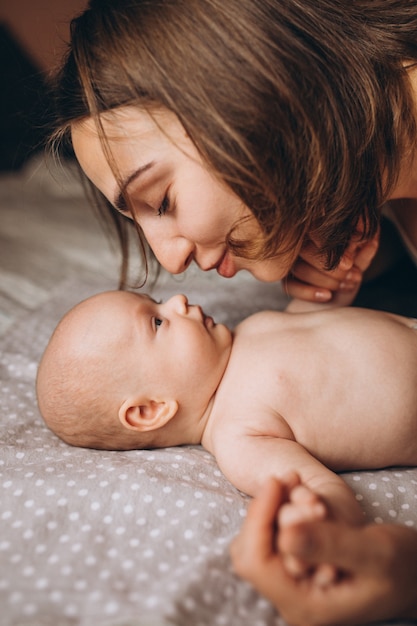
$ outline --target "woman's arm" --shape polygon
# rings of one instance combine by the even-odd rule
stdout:
[[[381,620],[398,619],[417,619],[417,532],[404,526],[391,524],[380,525],[350,526],[338,521],[319,521],[286,528],[278,535],[276,521],[279,508],[287,502],[286,486],[275,479],[269,479],[257,497],[251,502],[246,519],[239,534],[231,546],[231,556],[236,573],[253,584],[256,589],[273,603],[284,619],[295,626],[343,624],[349,626]],[[323,563],[332,563],[339,572],[338,577],[326,586],[318,586],[313,577],[295,578],[288,573],[282,561],[289,553],[315,567]]]

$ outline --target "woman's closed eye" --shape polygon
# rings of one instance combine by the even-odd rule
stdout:
[[[157,215],[161,217],[169,210],[170,206],[170,202],[168,194],[166,194],[163,199],[157,211]]]

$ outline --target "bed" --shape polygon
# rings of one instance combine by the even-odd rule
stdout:
[[[59,440],[45,426],[37,410],[34,387],[37,364],[53,328],[62,314],[76,302],[94,293],[118,287],[117,255],[89,209],[71,163],[58,166],[36,156],[19,172],[0,175],[0,442],[0,625],[6,626],[285,626],[273,608],[246,583],[234,576],[227,547],[242,523],[249,499],[225,480],[211,455],[197,445],[153,451],[107,452],[72,448]],[[282,309],[287,301],[278,284],[261,284],[242,272],[232,281],[191,269],[185,277],[175,278],[162,274],[151,294],[160,299],[182,291],[217,319],[233,325],[251,313],[265,308]],[[396,468],[388,470],[346,473],[342,475],[356,493],[369,520],[396,522],[417,528],[417,468]]]

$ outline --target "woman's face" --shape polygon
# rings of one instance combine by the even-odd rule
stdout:
[[[260,236],[260,229],[251,212],[232,191],[209,171],[181,124],[171,112],[159,112],[152,117],[147,113],[131,106],[103,114],[102,121],[112,164],[110,168],[109,155],[105,155],[94,121],[90,119],[75,124],[72,129],[72,141],[77,158],[86,175],[92,182],[120,212],[136,219],[160,264],[171,274],[182,273],[193,260],[204,271],[215,269],[221,276],[231,278],[240,270],[246,270],[262,281],[278,281],[288,273],[291,261],[284,258],[255,261],[236,256],[227,246],[227,237],[233,228],[233,238],[251,240]],[[128,207],[124,199],[127,195]]]

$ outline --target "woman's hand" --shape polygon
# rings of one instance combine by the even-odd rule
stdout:
[[[286,487],[275,479],[270,479],[249,507],[247,516],[240,533],[231,546],[232,563],[237,574],[252,583],[255,588],[272,602],[285,620],[295,626],[325,626],[341,624],[351,626],[380,620],[417,618],[417,531],[403,526],[391,524],[351,527],[337,521],[319,521],[286,528],[277,534],[276,521],[278,510],[286,500]],[[333,563],[339,575],[327,585],[318,585],[313,575],[297,579],[287,573],[283,560],[285,554],[292,554],[314,568],[323,563]]]
[[[290,273],[284,280],[285,290],[290,297],[313,302],[330,302],[336,306],[346,306],[351,304],[355,298],[361,285],[364,273],[370,265],[377,251],[379,243],[379,232],[373,239],[365,243],[359,240],[359,236],[352,239],[339,264],[334,270],[323,270],[323,260],[319,253],[317,245],[311,240],[303,248],[300,256],[292,268]]]
[[[278,542],[281,550],[288,550],[308,564],[317,566],[321,563],[332,563],[341,573],[340,578],[322,589],[313,590],[309,585],[302,593],[306,595],[303,601],[300,587],[291,591],[287,589],[289,596],[284,600],[285,588],[281,588],[277,606],[284,602],[288,622],[296,624],[311,624],[308,615],[314,615],[314,623],[323,626],[333,624],[354,625],[394,619],[417,620],[417,532],[413,529],[394,524],[373,524],[352,527],[335,522],[319,522],[289,529],[281,535]],[[302,621],[294,621],[298,613],[291,605],[296,602],[303,604]]]

